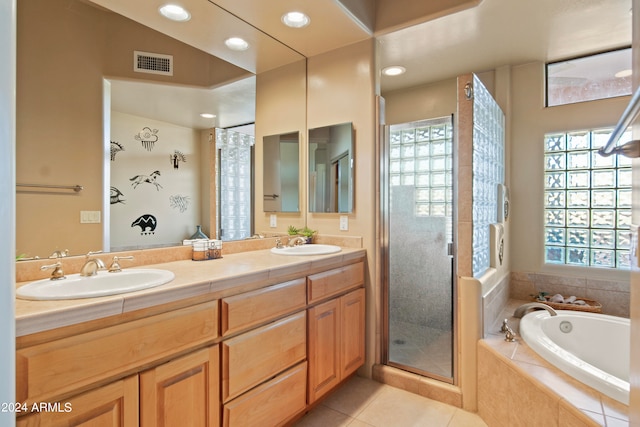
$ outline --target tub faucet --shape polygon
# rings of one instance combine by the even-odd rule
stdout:
[[[534,302],[530,302],[532,303],[527,303],[520,306],[515,310],[513,316],[517,318],[522,318],[529,309],[533,309],[538,308],[547,310],[551,316],[556,316],[557,312],[553,308],[548,305],[542,303]]]
[[[99,252],[90,252],[86,255],[87,259],[85,263],[82,267],[80,272],[80,276],[86,277],[96,275],[99,269],[106,269],[105,265],[101,259],[97,258],[90,258],[90,256],[96,253],[101,253]]]

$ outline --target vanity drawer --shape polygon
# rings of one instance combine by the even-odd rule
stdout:
[[[342,293],[350,289],[364,285],[364,262],[359,262],[339,268],[308,276],[307,280],[308,290],[308,303],[311,304]]]
[[[218,301],[216,300],[161,314],[21,349],[16,352],[17,390],[17,400],[22,401],[47,401],[50,396],[59,396],[120,375],[155,361],[165,359],[212,340],[218,336]]]
[[[261,289],[222,299],[221,312],[221,323],[222,335],[226,336],[290,313],[305,307],[306,303],[306,292],[305,279],[301,278]]]
[[[306,358],[306,310],[222,342],[222,401],[226,402],[255,386],[265,381]]]
[[[278,426],[283,425],[293,417],[303,411],[306,406],[306,387],[307,363],[304,362],[232,401],[224,405],[223,412],[223,426],[227,427],[244,426]]]

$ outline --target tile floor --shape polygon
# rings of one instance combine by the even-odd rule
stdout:
[[[482,419],[476,414],[399,389],[364,378],[354,376],[296,423],[294,427],[341,427],[345,426],[356,427],[474,427],[487,427]]]

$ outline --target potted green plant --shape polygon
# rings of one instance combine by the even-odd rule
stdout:
[[[316,230],[313,230],[305,226],[302,230],[298,230],[299,234],[300,234],[307,239],[307,244],[308,244],[312,243],[313,237],[317,232]]]
[[[290,236],[295,236],[299,234],[300,230],[297,228],[291,225],[289,225],[287,231]]]

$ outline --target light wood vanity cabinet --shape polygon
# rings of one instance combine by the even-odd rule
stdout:
[[[88,386],[106,381],[119,373],[136,372],[140,367],[157,362],[211,341],[218,336],[218,301],[211,301],[188,307],[128,322],[19,349],[16,355],[17,387],[16,396],[19,401],[29,403],[50,401],[54,396],[65,395]]]
[[[73,409],[69,412],[53,411],[37,413],[16,419],[19,426],[66,426],[70,425],[113,426],[164,425],[155,418],[160,416],[166,421],[187,419],[192,416],[201,418],[206,413],[208,423],[191,423],[187,425],[219,426],[219,349],[217,345],[203,349],[203,345],[217,338],[219,315],[217,299],[132,321],[17,349],[17,399],[30,407],[41,402],[57,404],[64,409],[67,404]],[[198,414],[184,411],[196,404]],[[166,360],[172,360],[149,369]],[[89,391],[76,394],[80,389]]]
[[[17,397],[20,402],[59,402],[62,408],[67,402],[74,409],[70,412],[42,412],[18,417],[17,426],[65,426],[69,425],[132,426],[266,426],[285,425],[303,413],[307,407],[334,387],[364,363],[364,262],[357,262],[342,267],[212,301],[208,301],[151,315],[137,315],[122,323],[100,323],[87,332],[62,334],[56,331],[40,336],[21,338],[16,355],[17,365]]]
[[[219,345],[214,345],[140,373],[140,427],[170,426],[196,426],[211,427],[219,425],[220,415],[219,392]]]
[[[323,396],[351,374],[364,363],[365,303],[365,294],[364,289],[360,288],[345,295],[325,302],[309,309],[308,342],[309,379],[308,390],[309,403],[313,403],[319,398]]]
[[[132,427],[138,425],[139,414],[138,385],[138,375],[133,375],[126,378],[78,395],[63,402],[57,402],[58,408],[18,418],[16,423],[16,427],[95,426]]]

